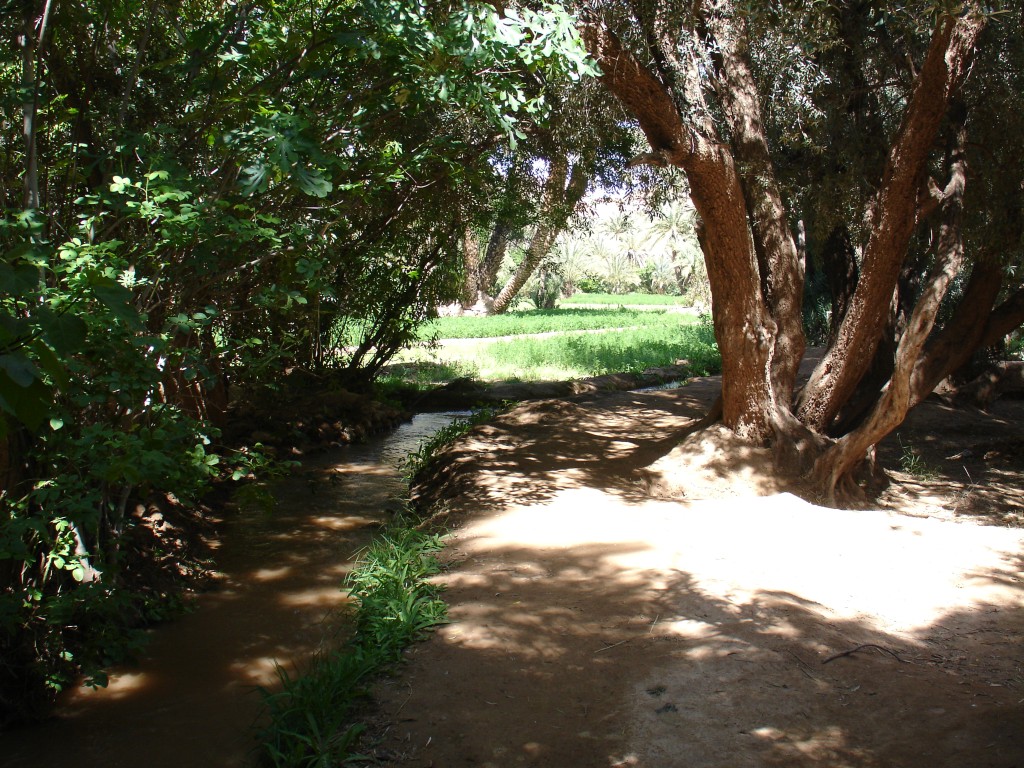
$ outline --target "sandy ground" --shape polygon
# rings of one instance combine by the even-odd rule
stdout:
[[[929,401],[879,453],[891,467],[910,449],[935,476],[898,474],[872,510],[837,510],[815,506],[775,488],[758,451],[724,451],[710,441],[705,464],[670,498],[654,498],[640,470],[673,450],[678,432],[703,412],[718,388],[714,380],[700,380],[676,392],[624,393],[524,405],[466,436],[448,451],[430,488],[453,534],[445,556],[451,623],[409,651],[407,665],[375,687],[379,762],[400,766],[702,767],[749,766],[1024,767],[1024,548],[1021,431],[1024,402],[997,403],[992,412],[962,411]]]

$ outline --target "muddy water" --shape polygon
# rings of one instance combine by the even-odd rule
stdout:
[[[395,465],[423,440],[451,421],[453,414],[422,414],[389,435],[363,445],[344,448],[305,462],[301,470],[274,490],[278,502],[273,512],[246,510],[227,524],[217,556],[217,568],[223,576],[217,589],[198,596],[193,613],[152,631],[143,656],[135,666],[114,669],[109,687],[97,690],[82,688],[68,693],[52,721],[35,728],[0,735],[0,766],[44,768],[73,764],[77,768],[225,768],[255,764],[251,726],[261,712],[258,687],[275,685],[276,663],[293,672],[318,648],[345,633],[340,585],[356,554],[397,506],[404,487]]]

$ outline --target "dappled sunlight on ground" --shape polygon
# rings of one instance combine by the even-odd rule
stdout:
[[[814,506],[791,495],[703,501],[687,503],[653,501],[623,509],[620,498],[595,489],[581,488],[559,491],[548,503],[516,508],[472,526],[472,537],[462,545],[469,551],[489,551],[499,546],[519,545],[537,548],[572,548],[604,542],[616,545],[603,559],[617,567],[617,579],[660,568],[700,574],[700,588],[734,603],[748,603],[765,592],[792,594],[835,617],[847,619],[862,617],[891,631],[910,632],[929,626],[948,610],[983,603],[1020,605],[1021,591],[1008,565],[1023,546],[1024,532],[928,519],[911,519],[879,511],[837,510]]]
[[[657,393],[611,400],[605,411],[596,400],[524,406],[456,446],[439,471],[441,495],[456,531],[446,555],[451,624],[411,651],[401,679],[382,682],[376,693],[387,729],[377,754],[389,763],[413,766],[636,766],[648,768],[759,768],[766,766],[878,768],[1009,767],[1024,765],[1020,724],[1024,715],[1024,530],[877,510],[839,510],[817,507],[787,493],[764,494],[757,453],[722,455],[722,445],[706,449],[700,485],[669,499],[651,498],[636,472],[673,448],[658,430],[685,423],[694,404]]]

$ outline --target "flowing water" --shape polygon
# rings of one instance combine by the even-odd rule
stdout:
[[[346,601],[340,586],[355,557],[396,507],[405,488],[396,465],[424,439],[449,423],[456,414],[421,414],[388,435],[312,458],[274,491],[278,502],[273,512],[245,510],[224,527],[215,561],[223,577],[218,588],[197,597],[194,611],[153,631],[139,663],[114,670],[107,689],[74,689],[61,702],[54,719],[38,727],[0,734],[0,766],[36,768],[72,765],[78,768],[226,768],[255,763],[251,726],[260,714],[259,686],[274,686],[278,664],[291,673],[345,630],[340,610]]]

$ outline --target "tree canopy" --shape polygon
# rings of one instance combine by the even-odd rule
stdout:
[[[119,547],[133,501],[161,491],[194,499],[217,469],[216,429],[227,405],[227,383],[266,382],[291,365],[347,368],[355,379],[368,380],[409,339],[431,308],[458,289],[459,263],[453,259],[464,223],[495,200],[502,179],[495,155],[518,147],[549,115],[551,93],[591,72],[571,17],[558,6],[501,10],[474,2],[210,3],[45,2],[4,3],[0,58],[1,135],[0,312],[0,528],[0,650],[0,720],[29,715],[78,668],[96,671],[119,652],[98,628],[85,638],[71,630],[77,617],[115,624],[142,604],[124,588]]]

